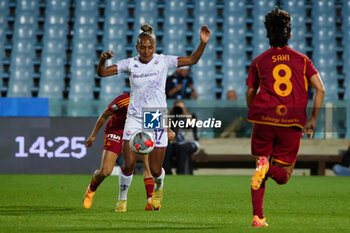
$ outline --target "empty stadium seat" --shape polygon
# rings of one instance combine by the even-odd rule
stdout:
[[[114,0],[107,0],[106,3],[106,10],[115,11],[113,12],[118,11],[125,9],[126,9],[126,1]]]
[[[39,97],[54,98],[58,99],[62,99],[63,95],[64,85],[64,83],[63,79],[59,80],[60,79],[43,79],[43,77],[40,81],[40,85],[38,95]]]
[[[93,110],[93,106],[90,101],[83,97],[84,98],[72,98],[67,104],[67,115],[71,117],[78,117],[76,116],[83,117],[90,117],[95,114]]]
[[[70,84],[69,97],[69,99],[79,99],[92,100],[93,98],[93,93],[94,83],[92,82],[84,82],[80,80],[74,81],[73,79]]]
[[[38,0],[18,0],[17,2],[17,6],[16,6],[18,10],[25,11],[36,11],[37,9]]]
[[[61,54],[61,55],[65,56],[66,46],[66,41],[61,39],[54,38],[52,39],[46,39],[43,43],[43,53],[46,54]]]
[[[101,81],[100,99],[113,99],[119,95],[123,93],[124,84],[123,79],[124,79],[123,75],[119,75],[117,76],[112,76],[107,78],[103,78]]]
[[[12,77],[9,81],[9,85],[7,95],[7,97],[31,97],[32,95],[31,91],[32,85],[32,80],[12,80]]]
[[[91,66],[83,66],[79,67],[74,67],[76,68],[72,71],[71,80],[77,82],[94,82],[95,72],[94,68]]]
[[[49,10],[51,12],[58,12],[58,11],[62,12],[66,12],[68,13],[67,9],[68,9],[70,4],[70,0],[47,0],[47,10]]]

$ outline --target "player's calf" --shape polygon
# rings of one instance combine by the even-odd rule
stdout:
[[[290,177],[290,175],[283,167],[279,167],[274,165],[270,165],[269,172],[268,170],[267,176],[272,178],[276,183],[282,185],[287,183]]]

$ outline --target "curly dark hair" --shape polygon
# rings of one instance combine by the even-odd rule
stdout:
[[[269,38],[270,45],[273,47],[282,47],[288,44],[288,41],[290,37],[291,29],[291,18],[288,12],[282,10],[278,8],[276,8],[270,12],[265,16],[265,20],[264,24],[267,31],[267,38]]]

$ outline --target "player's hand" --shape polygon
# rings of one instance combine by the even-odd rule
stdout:
[[[205,43],[205,44],[209,41],[211,33],[207,25],[203,25],[200,31],[200,38],[201,42]]]
[[[172,141],[173,140],[175,139],[175,132],[173,131],[169,128],[168,129],[168,139]]]
[[[114,58],[114,52],[112,51],[109,51],[102,53],[100,57],[100,60],[104,61],[112,58],[113,56]]]
[[[92,136],[88,136],[90,137],[86,140],[86,145],[87,147],[91,147],[92,146],[95,139],[96,138]]]
[[[316,125],[316,121],[315,119],[311,119],[307,121],[304,127],[302,135],[303,135],[307,134],[311,140],[313,137],[314,132]]]

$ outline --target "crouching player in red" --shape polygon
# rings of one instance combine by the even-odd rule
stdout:
[[[302,134],[307,133],[311,139],[316,125],[317,118],[322,104],[325,92],[323,84],[318,72],[308,57],[288,47],[288,41],[291,36],[291,18],[287,12],[277,8],[267,14],[265,18],[265,26],[271,48],[260,55],[252,61],[246,83],[248,87],[246,95],[247,104],[249,108],[248,121],[254,122],[251,143],[251,154],[257,157],[257,167],[251,181],[251,194],[253,209],[253,227],[263,227],[267,225],[263,212],[263,202],[267,177],[272,178],[276,183],[281,184],[287,183],[293,171],[298,153]],[[308,82],[315,90],[315,95],[312,114],[310,118],[306,123],[306,108],[308,101]]]
[[[106,177],[110,175],[115,165],[116,160],[122,151],[122,140],[124,125],[125,125],[126,115],[130,99],[129,93],[126,93],[119,96],[110,103],[107,108],[99,117],[90,136],[89,137],[86,142],[87,147],[91,147],[97,134],[109,116],[111,116],[105,127],[105,137],[100,168],[94,172],[91,182],[88,187],[84,196],[83,205],[85,209],[89,209],[91,206],[93,201],[93,197],[98,187]],[[151,200],[155,182],[154,181],[150,172],[148,161],[148,155],[144,155],[142,159],[144,163],[144,181],[147,197],[147,204],[145,208],[147,210],[152,210],[153,207],[150,201]],[[119,190],[119,196],[122,194]]]

